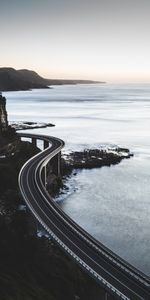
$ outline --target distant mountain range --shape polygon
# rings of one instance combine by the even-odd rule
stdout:
[[[74,84],[87,84],[100,83],[104,83],[102,82],[95,81],[89,80],[72,80],[52,79],[46,79],[42,77],[37,73],[34,71],[28,70],[26,69],[16,70],[13,68],[8,68],[10,67],[6,68],[0,68],[0,91],[9,91],[28,90],[38,88],[49,88],[49,86],[53,85]]]

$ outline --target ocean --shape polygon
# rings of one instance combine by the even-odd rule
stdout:
[[[87,148],[97,148],[102,146],[115,145],[128,148],[135,155],[129,159],[124,160],[119,164],[114,166],[97,169],[77,171],[75,175],[71,176],[66,183],[69,190],[62,194],[56,199],[64,211],[68,214],[79,224],[97,239],[130,263],[148,275],[150,275],[150,158],[150,85],[146,84],[93,84],[91,85],[72,85],[54,86],[50,89],[45,89],[29,91],[9,92],[3,93],[7,100],[7,108],[9,121],[26,121],[49,122],[55,124],[55,127],[31,130],[35,133],[41,133],[59,137],[65,141],[65,148],[63,151],[67,153],[74,150],[81,150]]]

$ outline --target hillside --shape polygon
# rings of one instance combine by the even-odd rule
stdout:
[[[49,88],[50,85],[54,85],[73,84],[79,84],[77,83],[84,84],[88,84],[97,83],[99,82],[87,80],[71,80],[51,79],[46,79],[42,77],[37,73],[35,71],[24,69],[20,70],[16,70],[12,68],[0,68],[0,91],[13,91],[24,90],[28,90],[36,88]]]
[[[27,90],[35,88],[47,88],[47,84],[44,83],[44,81],[40,80],[38,82],[35,80],[31,80],[31,78],[23,75],[21,72],[16,70],[12,68],[0,68],[0,90],[3,91],[12,91],[23,90]]]

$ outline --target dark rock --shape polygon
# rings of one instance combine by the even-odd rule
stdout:
[[[60,189],[63,189],[64,187],[63,183],[62,178],[61,178],[57,176],[53,173],[51,171],[47,166],[47,183],[46,187],[49,193],[52,197],[53,197],[57,196],[55,195],[59,193]]]
[[[14,128],[16,130],[24,130],[29,129],[44,128],[49,127],[53,127],[56,125],[49,123],[39,123],[35,122],[23,121],[24,122],[18,121],[20,122],[14,122],[16,123],[12,122],[10,123],[12,128]]]
[[[7,115],[6,106],[6,98],[2,96],[1,92],[0,95],[0,155],[4,155],[2,154],[10,151],[8,150],[11,149],[14,142],[15,141],[19,139],[16,134],[16,133],[15,129],[8,125]],[[7,152],[6,150],[7,147]]]
[[[0,131],[6,131],[8,127],[7,115],[6,106],[6,98],[2,96],[1,92],[0,95]]]
[[[85,169],[98,168],[104,166],[108,166],[119,163],[122,159],[129,158],[134,155],[130,153],[129,149],[117,147],[116,148],[100,149],[87,149],[83,151],[78,152],[78,151],[71,152],[70,154],[66,155],[65,154],[65,158],[62,158],[61,162],[63,174],[66,174],[70,172],[74,169]]]

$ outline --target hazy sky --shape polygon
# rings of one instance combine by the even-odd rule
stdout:
[[[150,82],[150,0],[0,0],[0,66],[11,66],[18,69],[23,68],[34,69],[42,75],[51,78],[86,78],[110,81],[141,82]]]

